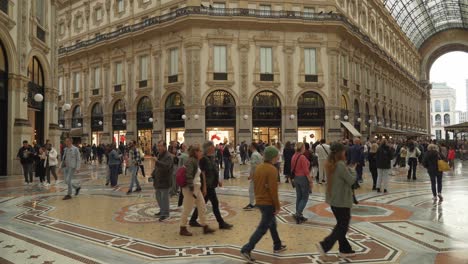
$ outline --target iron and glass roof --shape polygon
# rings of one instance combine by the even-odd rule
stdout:
[[[398,24],[418,49],[430,36],[448,29],[458,28],[467,29],[468,25],[468,0],[383,0],[384,4],[391,14],[396,20]]]

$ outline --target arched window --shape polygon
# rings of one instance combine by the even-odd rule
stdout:
[[[125,130],[126,128],[126,108],[125,103],[123,100],[120,100],[116,101],[113,107],[112,125],[114,130]]]
[[[449,114],[445,114],[444,117],[444,125],[450,125],[450,115]]]
[[[150,120],[153,116],[151,99],[145,96],[141,98],[138,104],[137,109],[137,125],[138,129],[146,128],[148,129],[152,129],[153,125],[153,124]]]
[[[78,104],[73,110],[72,115],[72,128],[77,128],[82,127],[82,121],[81,108]]]
[[[441,116],[440,114],[436,114],[435,117],[435,126],[441,126]]]
[[[44,100],[41,102],[36,102],[33,97],[37,94],[44,96],[44,74],[42,66],[38,59],[34,56],[30,62],[28,66],[28,70],[27,72],[29,80],[28,85],[28,107],[33,108],[37,110],[43,110],[43,104]]]
[[[346,97],[343,94],[341,97],[341,116],[344,117],[346,115],[348,115],[348,105]]]
[[[103,129],[103,112],[102,107],[100,103],[95,103],[92,108],[91,115],[91,125],[92,131],[102,131]]]
[[[281,126],[281,104],[279,99],[277,95],[273,93],[268,91],[258,93],[253,100],[253,110],[252,114],[253,120],[253,127],[264,126]]]
[[[444,99],[443,104],[443,111],[446,112],[450,112],[450,104],[448,99]]]
[[[182,116],[185,113],[183,99],[180,93],[175,92],[175,93],[170,94],[167,98],[165,104],[165,127],[168,128],[180,128],[185,126],[184,119],[183,121]]]
[[[228,92],[220,90],[211,92],[206,99],[205,103],[206,107],[205,110],[206,122],[206,126],[235,126],[236,122],[236,103],[233,96]]]
[[[298,104],[298,110],[297,114],[298,122],[298,126],[324,126],[325,122],[325,106],[323,98],[317,93],[313,92],[305,92],[299,97]]]
[[[438,100],[436,100],[435,103],[435,112],[441,112],[441,102]]]

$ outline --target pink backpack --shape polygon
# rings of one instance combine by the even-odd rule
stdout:
[[[186,176],[186,167],[184,166],[182,166],[178,168],[176,172],[176,184],[181,187],[185,187],[187,185]]]

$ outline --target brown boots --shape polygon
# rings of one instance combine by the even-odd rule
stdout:
[[[182,236],[192,236],[192,233],[188,231],[187,227],[180,227],[180,232],[178,233]]]
[[[180,227],[180,232],[178,233],[182,236],[190,236],[194,235],[192,233],[188,231],[187,227]],[[206,234],[214,233],[215,231],[216,230],[212,229],[207,225],[206,225],[204,226],[203,227],[203,233]]]

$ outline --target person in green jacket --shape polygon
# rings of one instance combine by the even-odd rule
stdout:
[[[328,183],[326,193],[326,202],[330,205],[337,222],[331,234],[322,241],[316,244],[319,253],[323,256],[332,248],[337,240],[339,243],[340,256],[345,257],[349,257],[355,254],[346,238],[346,234],[348,230],[351,217],[351,209],[353,202],[352,186],[356,180],[356,175],[354,167],[346,167],[346,150],[344,145],[340,143],[333,143],[330,147],[331,152],[325,164],[326,174],[328,177]]]

